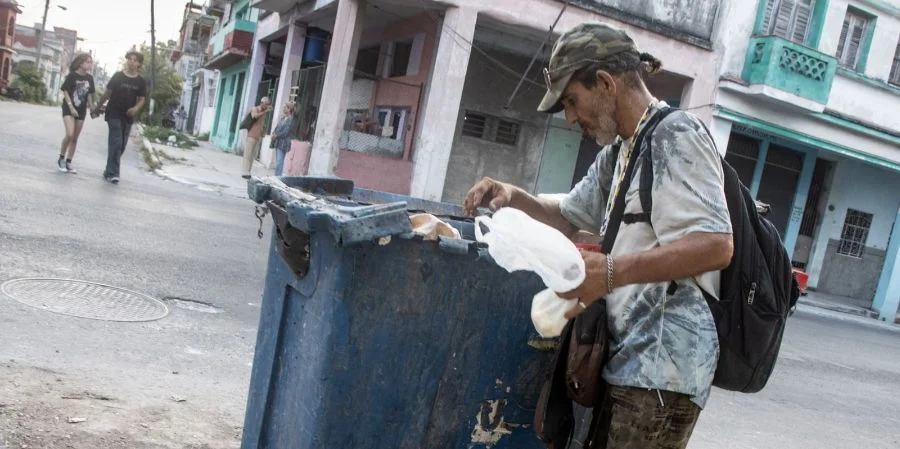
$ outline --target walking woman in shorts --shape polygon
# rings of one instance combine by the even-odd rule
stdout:
[[[73,174],[78,172],[72,167],[72,159],[76,150],[77,142],[89,109],[93,107],[94,94],[95,90],[94,79],[90,73],[93,61],[90,54],[82,53],[75,56],[62,86],[64,98],[62,112],[65,129],[65,136],[62,141],[58,163],[59,171]]]

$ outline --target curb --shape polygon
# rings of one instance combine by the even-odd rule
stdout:
[[[151,142],[144,135],[144,128],[142,124],[135,124],[134,126],[139,134],[141,138],[142,142],[142,149],[147,151],[149,156],[158,168],[152,166],[148,166],[148,169],[152,172],[156,174],[160,170],[163,165]]]
[[[852,323],[872,329],[882,330],[894,333],[900,334],[900,326],[858,315],[838,312],[820,307],[802,304],[799,304],[795,315],[804,314],[825,318],[832,319],[848,323]]]
[[[836,312],[867,318],[872,318],[877,319],[878,313],[873,311],[854,307],[844,306],[833,304],[825,304],[805,299],[801,296],[798,300],[798,304]]]
[[[241,189],[240,194],[236,193],[232,193],[233,189],[232,186],[206,183],[202,181],[197,182],[167,173],[163,168],[164,164],[157,150],[152,142],[143,135],[143,126],[135,123],[135,127],[141,136],[143,150],[145,150],[151,161],[156,167],[148,166],[148,169],[154,174],[165,180],[204,191],[216,193],[242,199],[247,199],[245,190]]]

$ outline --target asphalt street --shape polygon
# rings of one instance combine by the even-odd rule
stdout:
[[[107,127],[101,119],[86,122],[74,161],[78,174],[59,173],[55,164],[64,129],[58,108],[0,102],[0,282],[23,276],[80,279],[126,288],[158,298],[181,298],[169,303],[170,315],[162,320],[144,323],[121,323],[81,319],[46,312],[0,297],[0,383],[19,382],[25,386],[0,391],[0,411],[30,409],[68,407],[71,414],[87,414],[87,422],[66,427],[77,447],[97,447],[95,439],[114,433],[128,443],[121,447],[205,447],[236,447],[241,427],[264,277],[268,240],[257,239],[258,224],[251,201],[197,190],[162,180],[145,169],[137,143],[132,140],[122,160],[122,183],[114,186],[101,179],[106,160]],[[57,400],[61,396],[86,391],[115,399],[94,410],[91,401]],[[49,426],[59,417],[39,417],[22,425],[24,433]],[[29,392],[28,383],[50,372],[51,394],[39,383]],[[6,435],[0,415],[0,444],[18,437]],[[33,442],[31,447],[58,447],[47,443]]]

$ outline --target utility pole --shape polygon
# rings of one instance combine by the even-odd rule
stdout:
[[[152,116],[154,107],[153,96],[156,78],[156,51],[155,28],[155,0],[150,0],[151,22],[151,61],[150,84],[149,94],[150,98],[150,120],[152,124]]]
[[[50,0],[45,0],[45,5],[42,22],[40,33],[38,41],[37,58],[36,63],[38,67],[39,76],[43,84],[44,81],[44,71],[42,61],[42,53],[46,27],[47,17],[49,8]]]

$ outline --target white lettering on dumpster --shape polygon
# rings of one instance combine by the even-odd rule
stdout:
[[[503,413],[506,405],[506,399],[482,401],[479,412],[476,417],[476,424],[471,437],[471,443],[476,444],[485,445],[489,447],[499,442],[503,436],[511,434],[512,432],[504,419]]]

